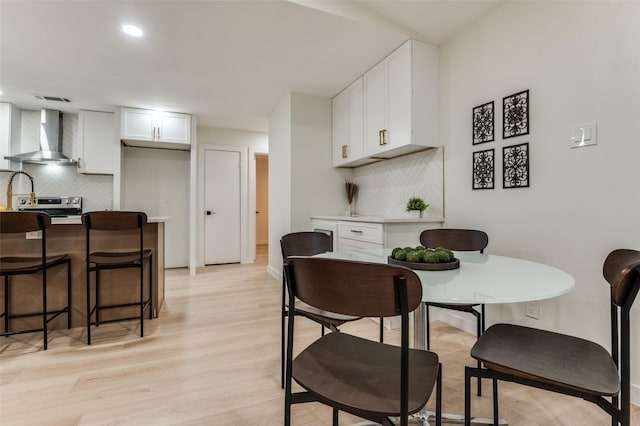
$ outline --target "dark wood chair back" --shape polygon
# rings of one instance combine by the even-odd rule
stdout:
[[[123,230],[141,228],[146,224],[148,219],[146,214],[144,212],[122,211],[94,211],[85,213],[81,217],[82,223],[87,229],[111,231],[114,230]]]
[[[398,280],[406,281],[407,303],[407,311],[411,312],[420,305],[422,297],[422,285],[417,275],[410,269],[398,266],[322,258],[289,257],[285,266],[289,286],[290,296],[295,296],[302,301],[318,308],[339,314],[363,317],[386,317],[399,315],[401,310],[399,304],[400,297]]]
[[[611,252],[607,257],[603,266],[603,274],[605,278],[611,286],[611,299],[614,304],[620,307],[630,307],[633,303],[638,292],[638,288],[640,285],[640,252],[628,249],[619,249]]]
[[[456,251],[478,251],[482,252],[488,246],[488,237],[486,233],[482,231],[469,229],[446,229],[433,229],[423,231],[420,236],[420,241],[423,246],[430,248],[442,247]]]
[[[51,219],[48,214],[40,212],[0,212],[0,233],[19,233],[43,230],[51,225]]]
[[[283,235],[280,241],[283,259],[285,259],[290,256],[311,256],[322,253],[327,252],[332,250],[331,236],[321,232],[296,232]]]

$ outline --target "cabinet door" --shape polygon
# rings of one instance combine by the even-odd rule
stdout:
[[[386,144],[382,147],[386,150],[412,144],[412,69],[411,46],[407,44],[399,48],[389,60],[388,65],[388,129],[385,138]]]
[[[387,61],[383,61],[364,75],[365,104],[364,106],[365,114],[365,140],[364,145],[365,155],[373,155],[383,151],[384,147],[382,143],[383,132],[387,132],[387,86],[388,78]]]
[[[349,119],[348,115],[349,105],[349,98],[347,90],[345,90],[332,99],[332,140],[333,162],[333,166],[339,166],[345,163],[348,157],[349,139]]]
[[[153,111],[145,110],[130,109],[122,108],[122,139],[140,140],[153,141],[155,138],[155,121]]]
[[[114,153],[117,141],[116,136],[114,114],[109,112],[79,111],[78,116],[78,139],[76,152],[78,172],[82,173],[99,174],[114,174]]]
[[[333,165],[338,166],[345,165],[353,162],[362,159],[363,155],[363,84],[362,79],[359,79],[333,99],[332,103],[333,125]]]
[[[165,112],[159,114],[157,117],[157,141],[190,144],[190,126],[191,128],[190,116],[186,114],[172,113]]]

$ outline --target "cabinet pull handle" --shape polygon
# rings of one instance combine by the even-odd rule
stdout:
[[[379,131],[379,145],[382,146],[387,144],[386,137],[386,129],[383,129]]]
[[[355,230],[351,229],[350,232],[360,234],[364,233],[363,232],[362,230]]]
[[[81,168],[81,159],[79,156],[77,159],[77,170],[80,170]]]
[[[342,157],[343,159],[348,157],[348,145],[342,145]]]

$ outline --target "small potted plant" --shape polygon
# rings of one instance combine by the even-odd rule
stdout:
[[[419,217],[422,218],[423,216],[423,212],[428,208],[429,204],[425,203],[425,202],[422,198],[418,197],[410,197],[407,203],[406,207],[406,211],[409,212],[414,211],[418,211],[419,213]]]

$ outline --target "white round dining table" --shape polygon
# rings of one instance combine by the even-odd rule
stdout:
[[[426,317],[425,303],[464,304],[500,304],[536,301],[553,298],[567,293],[573,289],[575,281],[571,275],[555,267],[540,263],[516,258],[476,252],[454,252],[455,257],[459,260],[459,268],[441,271],[433,271],[415,270],[421,281],[423,288],[422,305],[414,313],[414,348],[424,348],[425,325]],[[380,247],[375,249],[355,249],[326,253],[320,256],[339,259],[379,263],[388,263],[387,257],[393,249]]]

